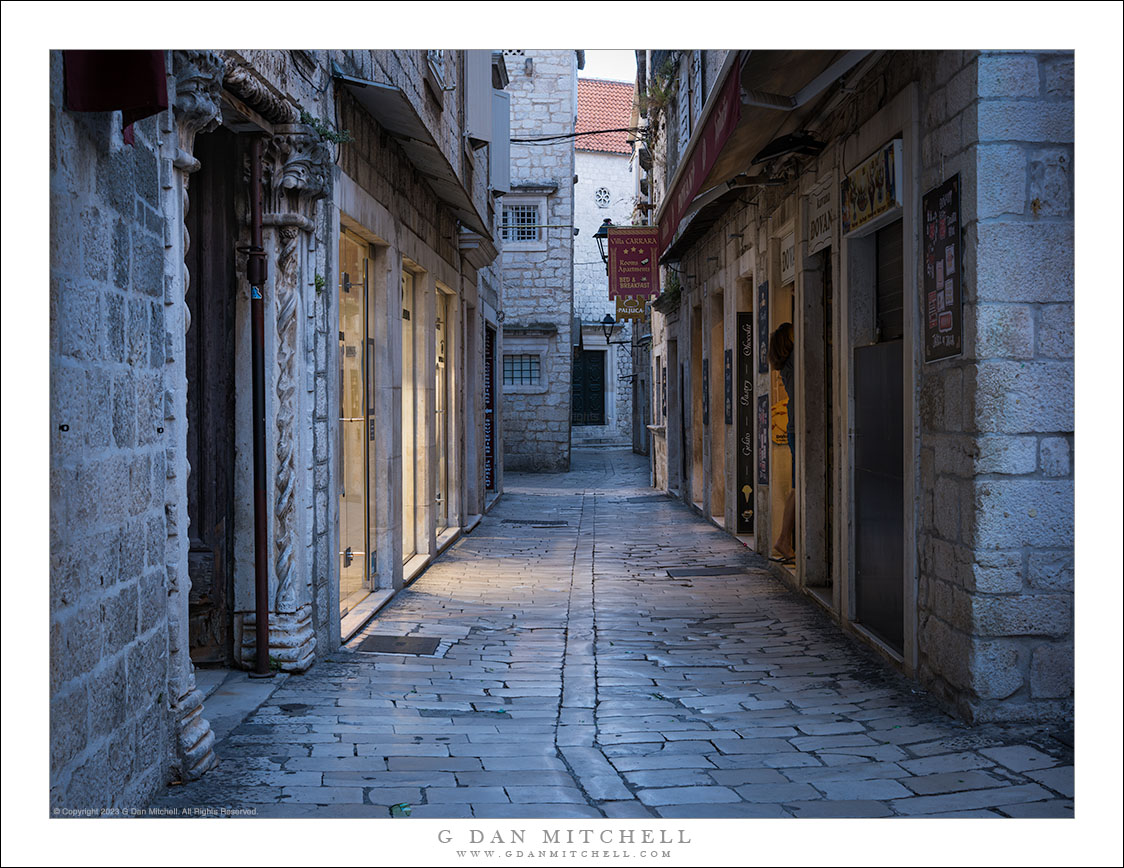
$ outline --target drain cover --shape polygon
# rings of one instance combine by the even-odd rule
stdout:
[[[668,569],[667,572],[670,577],[690,577],[730,575],[744,573],[748,570],[746,567],[735,565],[704,568],[699,567],[672,569]]]
[[[556,527],[567,526],[568,522],[564,520],[546,520],[524,519],[505,518],[501,521],[506,524],[519,525],[529,525],[539,527]]]
[[[379,635],[372,635],[363,639],[358,645],[356,650],[366,652],[391,653],[419,655],[431,655],[435,653],[440,643],[440,638],[409,636]]]
[[[646,495],[626,498],[626,502],[633,503],[664,502],[669,502],[672,500],[669,496],[661,494],[654,495]]]

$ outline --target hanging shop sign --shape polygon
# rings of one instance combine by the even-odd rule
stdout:
[[[727,349],[724,354],[724,418],[725,424],[729,425],[733,424],[733,350]]]
[[[902,178],[902,139],[895,139],[862,162],[844,178],[841,187],[842,230],[845,235],[854,231],[901,204]]]
[[[710,422],[709,403],[710,382],[709,369],[709,359],[705,357],[702,361],[702,422],[704,426],[708,426]]]
[[[737,448],[736,473],[737,508],[736,529],[737,534],[752,534],[754,526],[753,519],[754,495],[754,404],[753,395],[754,341],[752,313],[740,312],[736,314],[737,335],[736,410],[737,427],[735,432]]]
[[[757,400],[757,481],[759,485],[768,485],[769,455],[770,411],[768,400],[768,395],[759,395]]]
[[[963,296],[960,276],[962,259],[959,174],[957,174],[924,195],[922,202],[924,224],[923,245],[925,269],[922,284],[922,309],[924,313],[924,343],[925,361],[930,362],[962,354],[963,318],[962,313]]]
[[[757,295],[758,350],[758,373],[767,373],[769,369],[768,364],[769,323],[768,310],[768,302],[769,296],[768,281],[759,285]]]
[[[795,250],[795,237],[794,233],[790,233],[782,239],[780,249],[780,278],[782,286],[789,284],[795,280],[796,273]]]
[[[658,256],[657,251],[657,227],[609,227],[608,232],[609,270],[609,297],[614,300],[619,296],[648,298],[659,296]]]
[[[741,112],[741,90],[740,63],[733,63],[714,103],[702,125],[702,129],[666,200],[667,204],[659,220],[659,249],[664,252],[671,244],[678,228],[722,150],[740,120]]]
[[[832,245],[832,238],[836,209],[835,181],[834,177],[811,191],[807,198],[806,238],[808,239],[808,254],[812,255]]]
[[[643,321],[646,317],[647,299],[643,297],[618,295],[615,300],[616,308],[616,320],[620,322],[628,320],[635,321]]]

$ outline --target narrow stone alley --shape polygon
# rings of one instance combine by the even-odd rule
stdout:
[[[574,450],[573,471],[564,475],[508,475],[504,497],[476,529],[453,546],[342,649],[304,675],[291,676],[260,709],[215,747],[221,764],[199,781],[169,789],[157,805],[253,809],[257,816],[488,818],[971,817],[1065,817],[1074,815],[1072,739],[1066,732],[1030,726],[965,726],[939,710],[931,698],[839,630],[819,608],[770,576],[762,559],[679,504],[651,492],[646,461],[627,450]],[[416,654],[357,650],[374,636],[432,640]]]

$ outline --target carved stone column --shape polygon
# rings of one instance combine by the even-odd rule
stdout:
[[[302,499],[310,489],[301,483],[297,457],[300,437],[312,434],[307,426],[298,430],[301,419],[311,418],[311,412],[300,412],[297,384],[299,365],[298,313],[303,292],[309,291],[310,275],[306,275],[310,244],[315,228],[316,202],[329,193],[331,156],[328,146],[303,125],[277,124],[265,150],[265,225],[274,236],[275,257],[270,308],[275,314],[275,387],[271,417],[274,424],[272,458],[272,491],[270,656],[284,671],[303,671],[312,664],[316,641],[312,618],[311,565],[298,563],[297,553],[303,548],[308,529],[300,526]],[[245,616],[241,651],[243,661],[254,660],[255,616]]]
[[[183,325],[168,336],[168,360],[175,363],[173,376],[165,394],[165,416],[174,433],[168,471],[166,503],[168,542],[166,548],[168,563],[169,692],[175,723],[178,772],[183,779],[195,779],[217,763],[213,751],[214,735],[203,713],[203,694],[197,689],[189,649],[188,608],[189,604],[187,482],[190,471],[186,455],[186,405],[185,336],[191,321],[185,298],[191,276],[184,261],[191,241],[186,225],[189,178],[201,166],[192,153],[197,133],[213,130],[221,121],[220,102],[223,65],[217,54],[209,51],[174,51],[173,72],[175,81],[174,126],[164,144],[164,157],[171,160],[172,171],[164,186],[172,191],[165,199],[165,220],[172,229],[165,250],[166,304],[169,308],[168,322]]]

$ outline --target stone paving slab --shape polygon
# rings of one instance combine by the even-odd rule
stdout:
[[[255,806],[261,817],[390,817],[390,805],[408,803],[414,818],[497,818],[1073,817],[1073,741],[1042,726],[966,725],[945,715],[927,695],[837,628],[821,609],[773,579],[762,559],[682,505],[647,489],[647,464],[624,449],[575,450],[567,475],[507,474],[505,494],[472,534],[462,537],[384,607],[346,649],[324,656],[308,673],[286,678],[244,722],[233,721],[216,748],[221,764],[198,781],[167,790],[157,805]],[[374,634],[428,636],[442,640],[434,656],[356,653],[355,642]],[[566,521],[564,526],[513,524],[511,520]],[[621,535],[621,527],[643,527],[644,534]]]

